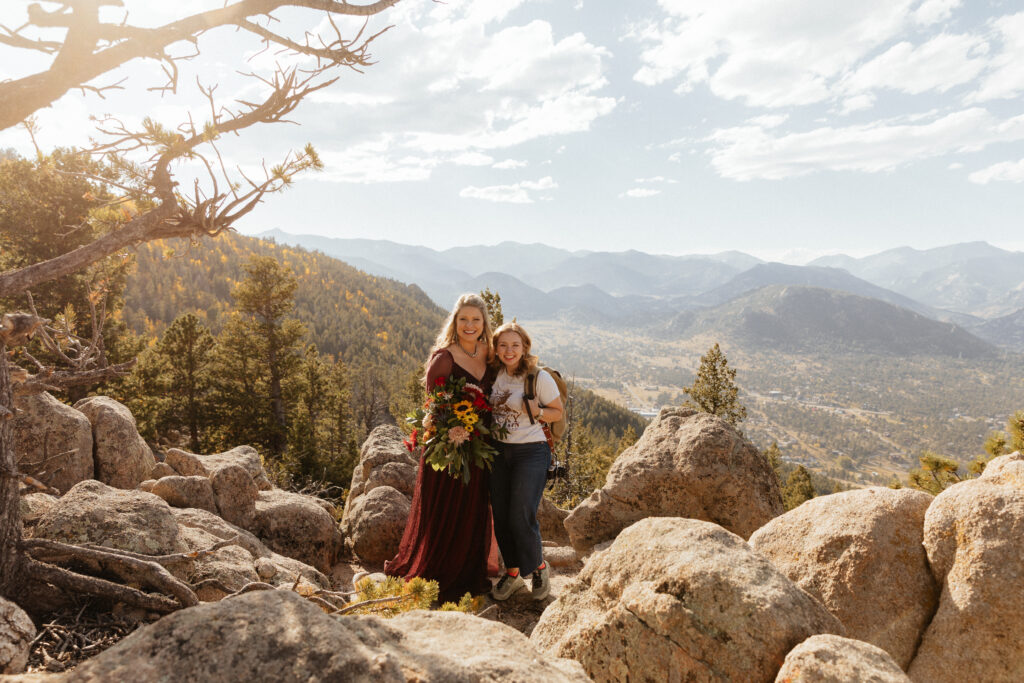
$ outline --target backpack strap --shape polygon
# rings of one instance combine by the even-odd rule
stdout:
[[[524,394],[524,409],[532,426],[536,421],[528,404],[527,399],[531,400],[535,398],[536,385],[538,370],[535,369],[528,372],[525,379]]]

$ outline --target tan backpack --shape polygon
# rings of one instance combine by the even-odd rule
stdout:
[[[568,399],[568,387],[560,372],[552,368],[544,366],[538,366],[528,372],[525,382],[524,399],[535,399],[537,376],[541,370],[546,371],[554,380],[557,385],[562,404],[562,417],[558,420],[544,425],[552,443],[557,442],[561,439],[567,429]],[[536,422],[527,406],[527,414],[532,425]]]

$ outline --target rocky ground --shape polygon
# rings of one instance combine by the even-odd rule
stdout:
[[[0,598],[0,673],[20,674],[31,663],[53,671],[88,657],[69,673],[16,675],[10,680],[160,681],[172,670],[179,680],[585,681],[674,680],[952,682],[1024,680],[1024,460],[1019,452],[992,460],[979,478],[956,484],[935,497],[916,491],[868,488],[819,497],[783,514],[778,485],[766,460],[732,427],[718,418],[684,409],[662,411],[635,444],[616,459],[604,486],[570,512],[544,501],[537,512],[553,582],[551,596],[536,603],[525,590],[500,603],[488,600],[478,615],[414,609],[387,620],[375,615],[337,615],[355,578],[396,554],[418,471],[395,427],[377,427],[364,444],[343,511],[313,497],[277,490],[266,480],[257,453],[244,446],[217,455],[172,451],[160,462],[139,439],[129,412],[101,396],[76,409],[42,399],[16,417],[16,447],[35,476],[57,490],[21,497],[26,546],[36,561],[60,564],[86,543],[107,549],[71,564],[79,571],[113,577],[149,592],[147,609],[82,610],[75,595],[38,584],[21,607]],[[73,478],[31,449],[60,441],[76,456],[88,441],[93,463],[75,459]],[[160,575],[125,573],[126,558],[163,566]],[[144,626],[98,654],[138,622]]]

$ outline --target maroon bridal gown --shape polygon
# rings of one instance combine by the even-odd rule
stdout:
[[[489,471],[474,467],[468,485],[442,471],[438,472],[425,463],[421,454],[417,479],[408,519],[396,558],[385,563],[385,574],[409,579],[419,577],[437,581],[439,585],[439,600],[457,602],[467,591],[473,595],[489,592],[488,563],[493,535],[489,499]],[[491,372],[479,379],[457,364],[448,350],[442,349],[431,357],[427,371],[427,386],[432,387],[437,377],[465,378],[483,389],[485,395],[490,394]]]

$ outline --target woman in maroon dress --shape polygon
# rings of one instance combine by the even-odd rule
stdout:
[[[467,484],[425,464],[421,454],[416,485],[406,526],[397,556],[385,564],[385,574],[406,578],[420,577],[438,581],[440,601],[457,601],[466,593],[479,594],[488,592],[491,586],[488,576],[488,559],[491,549],[492,523],[489,505],[489,471],[475,467]],[[477,294],[465,294],[459,298],[434,344],[428,362],[425,378],[426,387],[432,387],[437,377],[462,377],[482,388],[485,395],[489,394],[493,375],[487,371],[492,355],[492,333],[485,302]]]

